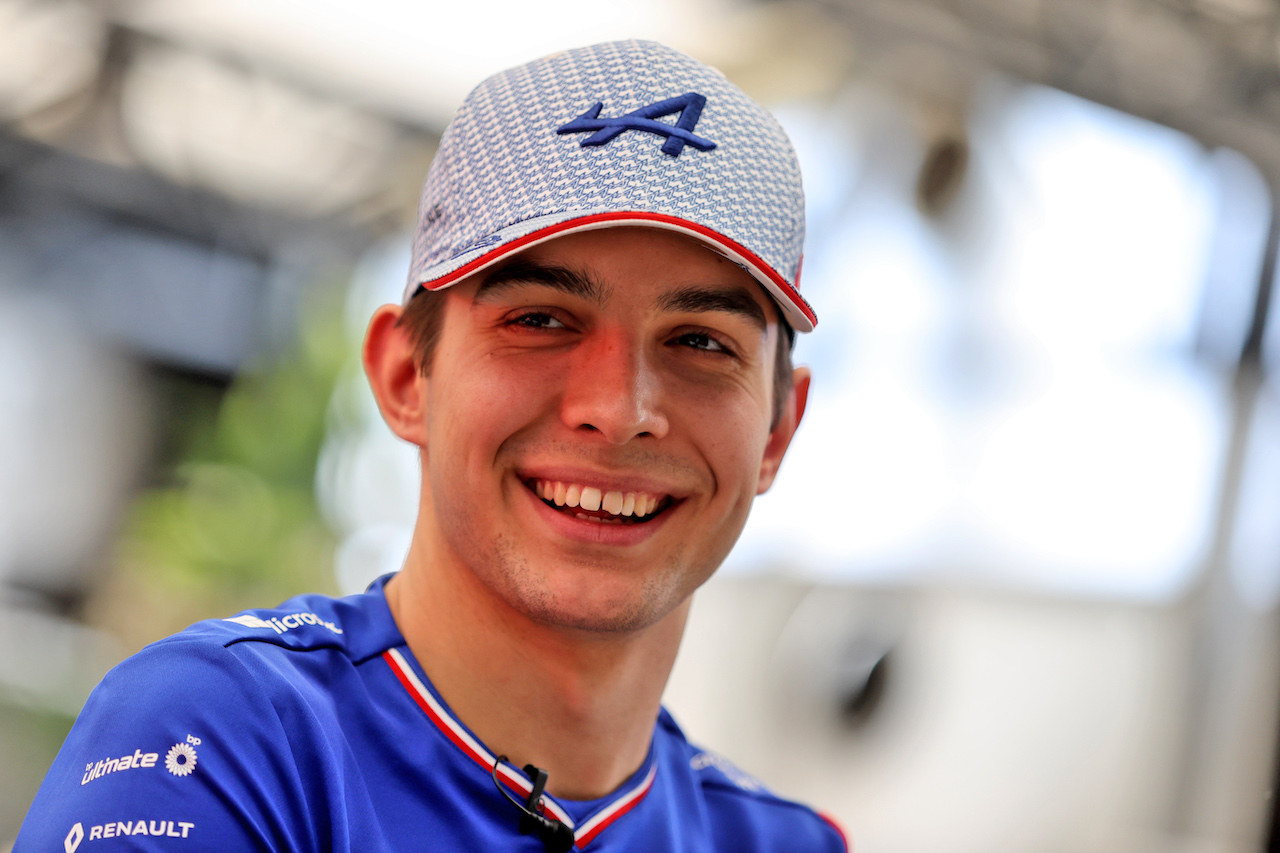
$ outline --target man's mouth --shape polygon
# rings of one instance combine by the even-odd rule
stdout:
[[[672,505],[673,501],[670,495],[657,495],[640,491],[603,490],[590,486],[546,480],[537,479],[527,481],[526,485],[546,504],[562,512],[584,520],[608,524],[635,524],[649,521]]]

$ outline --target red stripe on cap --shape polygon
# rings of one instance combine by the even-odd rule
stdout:
[[[685,219],[664,214],[642,211],[614,211],[583,216],[543,228],[503,244],[432,282],[423,282],[419,285],[431,291],[445,288],[499,258],[556,234],[589,224],[616,221],[648,221],[667,224],[695,232],[710,243],[722,246],[746,258],[764,274],[814,326],[817,321],[816,315],[796,289],[754,253],[739,243],[709,228]]]

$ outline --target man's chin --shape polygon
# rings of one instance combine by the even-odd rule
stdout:
[[[532,553],[509,547],[509,540],[498,539],[492,561],[482,562],[481,579],[512,609],[539,625],[600,634],[617,634],[641,631],[659,622],[684,602],[711,572],[688,565],[686,560],[670,555],[660,564],[602,558],[596,555],[566,553],[562,548],[553,553]]]
[[[639,587],[634,583],[621,583],[619,577],[579,571],[570,573],[577,577],[559,577],[534,589],[515,589],[508,602],[532,621],[543,626],[600,634],[624,634],[643,630],[660,621],[676,609],[688,594],[666,579],[648,581]]]
[[[518,605],[532,621],[544,626],[600,634],[619,634],[632,633],[650,627],[668,614],[678,602],[661,603],[641,598],[628,597],[624,599],[598,600],[594,597],[549,595],[523,601]]]

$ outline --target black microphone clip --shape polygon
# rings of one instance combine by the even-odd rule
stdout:
[[[540,811],[542,798],[548,777],[547,772],[531,764],[525,765],[523,769],[532,782],[532,788],[526,802],[522,804],[510,795],[497,778],[497,770],[499,765],[507,760],[505,756],[498,756],[493,767],[493,781],[503,795],[522,812],[519,825],[519,832],[526,834],[537,834],[542,841],[548,853],[567,853],[574,847],[575,840],[573,832],[566,824],[546,816]]]

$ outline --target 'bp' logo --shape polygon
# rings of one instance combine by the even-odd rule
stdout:
[[[690,92],[683,95],[656,102],[620,116],[609,118],[599,118],[604,103],[598,102],[585,112],[557,130],[559,134],[590,132],[593,134],[580,142],[582,147],[603,145],[629,129],[664,135],[666,139],[661,148],[662,152],[674,157],[679,156],[686,144],[703,151],[713,150],[717,144],[693,133],[707,99],[699,93]],[[679,117],[673,125],[655,120],[679,112]]]
[[[189,776],[195,769],[197,761],[197,753],[194,747],[201,743],[201,739],[188,735],[186,742],[175,743],[166,756],[165,761],[165,767],[172,774],[179,777]]]

